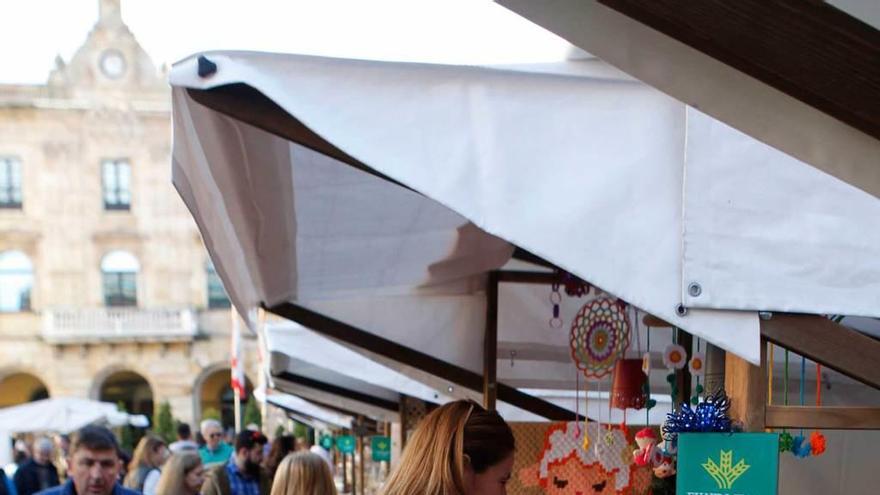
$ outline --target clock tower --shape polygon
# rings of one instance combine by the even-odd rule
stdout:
[[[146,99],[167,98],[168,91],[164,73],[159,71],[123,20],[120,0],[99,0],[99,17],[84,43],[67,63],[58,56],[55,68],[50,75],[48,85],[53,94],[86,100],[112,101],[118,95],[117,102],[121,105],[135,93]]]

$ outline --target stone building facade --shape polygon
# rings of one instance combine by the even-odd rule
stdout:
[[[158,70],[121,19],[119,0],[100,0],[100,17],[84,43],[67,63],[59,58],[45,85],[0,85],[0,407],[48,396],[75,396],[124,402],[133,411],[151,413],[160,402],[169,401],[176,419],[195,422],[208,406],[230,415],[229,356],[231,317],[228,302],[210,263],[196,226],[171,184],[170,92],[163,70]],[[257,340],[244,338],[248,380],[257,380]]]

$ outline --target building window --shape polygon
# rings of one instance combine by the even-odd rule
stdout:
[[[139,263],[133,255],[124,251],[112,251],[104,256],[101,265],[104,300],[106,306],[120,307],[120,306],[137,306],[137,274],[139,270]]]
[[[0,252],[0,312],[12,312],[29,311],[31,307],[31,292],[33,284],[33,269],[29,258],[23,253],[19,251]]]
[[[207,277],[208,309],[223,308],[230,308],[230,301],[220,278],[217,273],[213,263],[209,260],[206,267]]]
[[[124,159],[116,160],[104,160],[102,163],[102,178],[104,206],[105,210],[130,210],[131,196],[130,184],[131,182],[131,174],[130,165],[128,161]]]
[[[19,209],[22,205],[22,190],[21,163],[17,158],[9,157],[0,157],[0,208],[14,208]]]

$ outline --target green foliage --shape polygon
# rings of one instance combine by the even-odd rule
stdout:
[[[176,439],[175,422],[172,416],[170,404],[166,401],[165,401],[160,404],[156,413],[156,418],[154,428],[154,432],[161,438],[167,442],[170,443]]]
[[[294,430],[293,435],[298,439],[306,439],[308,436],[308,428],[305,424],[295,421],[294,426]]]
[[[283,425],[279,424],[276,429],[275,431],[274,438],[278,438],[286,434],[287,433],[286,429]]]
[[[215,408],[211,407],[206,407],[202,412],[202,420],[209,419],[213,419],[219,421],[221,420],[221,415],[219,411]]]
[[[130,453],[133,451],[134,443],[134,437],[131,426],[127,425],[117,428],[116,434],[119,440],[120,448],[125,451]],[[120,412],[127,412],[125,405],[122,401],[118,401],[117,407]]]
[[[251,399],[247,401],[243,417],[243,425],[245,426],[255,424],[260,427],[262,427],[262,417],[260,409],[257,405],[257,402],[252,396]]]

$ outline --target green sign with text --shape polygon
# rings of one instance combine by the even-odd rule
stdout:
[[[391,439],[386,436],[373,436],[371,442],[372,460],[378,462],[391,460]]]
[[[686,433],[679,435],[676,488],[676,495],[776,495],[778,482],[779,435],[774,433]]]
[[[354,437],[349,435],[344,435],[336,437],[336,446],[341,453],[346,454],[353,454],[355,451],[356,442]]]

